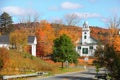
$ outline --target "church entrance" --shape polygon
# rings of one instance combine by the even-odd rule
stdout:
[[[82,53],[84,54],[88,54],[88,48],[83,48]]]

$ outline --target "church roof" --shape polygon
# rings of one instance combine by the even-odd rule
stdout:
[[[84,24],[82,25],[88,25],[88,21],[84,21]]]
[[[86,21],[84,21],[83,27],[89,27],[88,24],[88,22]]]
[[[96,43],[100,42],[98,40],[92,37],[89,38],[93,39]]]
[[[94,45],[98,43],[99,41],[96,39],[92,37],[90,37],[91,43],[85,43],[88,45]],[[82,44],[82,37],[80,40],[75,43],[79,44]]]

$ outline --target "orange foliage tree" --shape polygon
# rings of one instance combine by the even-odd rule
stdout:
[[[74,27],[70,27],[66,28],[65,27],[61,29],[58,34],[59,34],[60,37],[61,35],[65,34],[70,37],[73,43],[74,45],[75,43],[81,36],[80,32],[82,31],[80,30],[79,29]]]
[[[120,52],[120,35],[116,35],[114,38],[114,41],[113,42],[115,51]]]
[[[1,69],[7,66],[5,65],[9,63],[9,54],[8,50],[4,48],[0,48],[0,69]]]
[[[41,56],[46,56],[52,53],[53,41],[55,38],[54,30],[51,26],[47,21],[43,20],[44,21],[41,21],[39,26],[36,30],[36,34],[38,42],[37,47],[37,55],[43,57]]]
[[[114,43],[114,39],[115,37],[118,38],[116,37],[118,33],[118,29],[116,28],[110,28],[109,31],[109,43],[110,45],[114,44],[113,41]]]

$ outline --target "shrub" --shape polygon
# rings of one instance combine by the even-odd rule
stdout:
[[[9,58],[9,51],[8,50],[4,48],[0,48],[0,69],[1,69],[5,66],[6,62],[10,61],[9,60],[8,56]]]

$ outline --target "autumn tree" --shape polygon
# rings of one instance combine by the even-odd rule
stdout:
[[[114,38],[113,45],[114,43],[114,48],[116,52],[120,52],[120,33],[118,36],[117,34]]]
[[[23,51],[24,49],[24,47],[27,43],[27,38],[28,36],[25,30],[15,30],[15,31],[10,33],[10,43],[12,46],[12,48],[15,48],[19,51]]]
[[[59,35],[60,36],[64,34],[65,34],[71,38],[73,44],[75,44],[75,43],[80,37],[81,36],[80,31],[82,30],[76,27],[62,27],[59,31],[58,33]]]
[[[45,35],[43,31],[42,32],[42,28],[40,28],[36,30],[37,40],[37,56],[43,57],[45,52],[45,47],[44,49],[45,44],[45,40],[44,42],[45,38]]]
[[[112,46],[114,39],[114,38],[117,34],[118,36],[118,30],[120,29],[118,29],[120,25],[120,17],[115,16],[111,18],[109,18],[107,23],[109,28],[109,42]]]
[[[99,63],[100,61],[102,65],[103,64],[102,66],[106,67],[110,72],[109,74],[112,78],[112,80],[119,80],[120,78],[119,74],[120,76],[120,54],[119,50],[120,52],[119,48],[120,40],[119,41],[120,37],[118,34],[118,29],[119,31],[118,27],[120,26],[120,18],[116,17],[114,17],[110,19],[108,23],[109,25],[109,36],[108,41],[109,41],[107,45],[104,45],[104,49],[97,49],[95,54]]]
[[[77,63],[78,54],[77,53],[75,50],[70,38],[69,36],[68,38],[68,36],[64,34],[62,35],[58,38],[54,40],[54,45],[53,49],[52,60],[56,62],[61,62],[62,64],[61,68],[62,67],[63,69],[63,64],[66,60],[67,61],[70,63]]]
[[[8,64],[9,58],[9,51],[8,50],[4,48],[0,48],[0,71],[3,67],[7,67],[4,65]]]
[[[59,37],[59,32],[63,27],[64,25],[62,23],[58,24],[56,23],[52,23],[51,25],[53,29],[54,27],[54,32],[56,37]]]
[[[38,42],[37,40],[38,44],[37,45],[37,54],[43,54],[39,56],[46,56],[51,54],[52,53],[53,41],[55,38],[54,30],[48,22],[44,20],[45,21],[41,21],[39,26],[36,30],[36,34]]]
[[[19,21],[18,28],[22,29],[20,28],[28,30],[29,35],[35,35],[35,31],[36,29],[39,25],[39,17],[36,13],[36,15],[30,15],[22,17],[19,18]]]
[[[113,17],[108,20],[109,30],[109,44],[113,45],[115,50],[115,51],[120,52],[120,45],[119,47],[120,43],[120,35],[119,31],[120,23],[120,17],[116,16]]]

